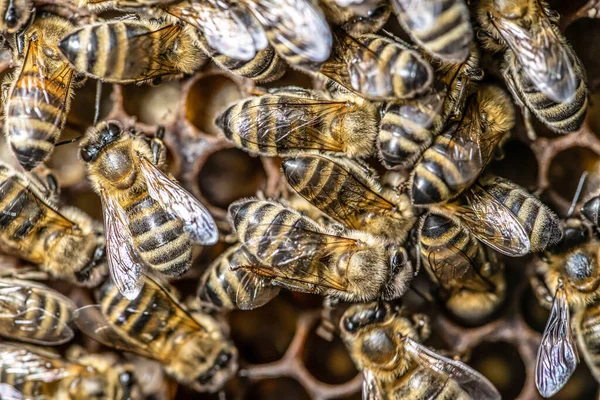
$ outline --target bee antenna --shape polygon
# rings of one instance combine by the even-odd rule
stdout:
[[[587,171],[584,171],[581,176],[578,185],[576,192],[574,196],[569,210],[567,214],[567,218],[571,217],[571,216],[575,210],[578,201],[584,186],[588,173]]]
[[[95,106],[93,124],[94,126],[98,123],[100,111],[100,107],[102,92],[102,82],[101,80],[97,80],[96,87]]]
[[[56,147],[68,144],[77,142],[83,138],[83,135],[82,135],[75,138],[59,142],[54,146]]]

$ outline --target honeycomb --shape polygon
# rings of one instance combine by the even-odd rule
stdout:
[[[231,103],[248,95],[255,85],[251,82],[208,65],[195,75],[153,86],[102,84],[100,119],[117,119],[127,127],[152,134],[160,124],[166,128],[165,143],[168,150],[168,167],[182,184],[208,206],[224,235],[231,230],[226,220],[226,207],[236,199],[255,195],[259,190],[267,197],[279,197],[283,188],[279,166],[280,160],[251,156],[233,147],[214,124],[215,117]],[[239,375],[218,394],[197,394],[166,380],[153,399],[314,399],[359,399],[362,379],[337,335],[330,343],[317,333],[323,309],[321,297],[283,291],[272,303],[253,311],[236,311],[227,315],[232,337],[239,349],[242,361]],[[538,139],[528,140],[522,121],[518,122],[510,142],[506,143],[504,159],[493,161],[490,170],[535,192],[561,216],[567,215],[580,177],[586,170],[589,174],[583,196],[600,187],[600,116],[600,62],[596,55],[600,52],[600,0],[574,0],[567,2],[556,0],[549,4],[561,14],[561,27],[586,67],[591,96],[586,123],[579,132],[559,137],[534,121]],[[533,272],[532,257],[507,260],[508,300],[496,318],[483,326],[469,327],[456,323],[439,307],[434,307],[411,291],[405,301],[416,311],[427,308],[434,334],[426,344],[463,360],[481,372],[498,388],[504,399],[539,400],[534,381],[535,357],[549,311],[539,305],[528,283],[528,276]],[[62,201],[81,208],[96,218],[101,218],[101,202],[86,183],[84,165],[77,160],[76,144],[56,148],[49,163],[61,183]],[[92,123],[96,82],[89,81],[77,91],[62,140],[78,136]],[[598,385],[582,360],[568,384],[553,399],[600,399]],[[191,271],[173,283],[183,295],[194,296],[199,275],[227,246],[224,240],[216,245],[199,250]],[[309,87],[315,84],[308,76],[290,70],[280,80],[263,86],[272,87],[294,84]],[[91,295],[87,290],[54,281],[53,286],[72,297],[77,304],[91,303]],[[0,75],[5,76],[12,66],[10,56],[6,51],[0,55]],[[77,341],[93,352],[102,347],[89,339],[78,337]],[[3,145],[0,157],[9,162],[13,160]],[[17,260],[5,256],[4,265],[17,264]]]

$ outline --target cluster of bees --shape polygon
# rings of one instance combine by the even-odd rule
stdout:
[[[337,329],[364,378],[364,399],[445,398],[500,399],[499,393],[485,377],[460,361],[446,357],[421,344],[431,334],[427,316],[408,312],[399,302],[422,267],[436,287],[435,294],[450,315],[468,325],[480,325],[495,315],[507,295],[502,256],[518,257],[537,252],[536,295],[552,311],[538,353],[535,382],[542,396],[550,397],[562,388],[578,365],[578,346],[596,377],[600,379],[598,322],[600,285],[599,249],[600,194],[587,199],[580,216],[561,220],[535,196],[510,180],[483,173],[514,128],[516,103],[533,140],[532,116],[560,135],[576,132],[584,121],[588,101],[584,67],[557,27],[558,16],[541,0],[319,0],[83,0],[79,6],[91,14],[77,19],[55,5],[34,4],[28,0],[1,0],[1,31],[17,68],[3,85],[4,127],[8,145],[22,169],[0,165],[0,248],[39,266],[39,271],[3,268],[0,281],[0,336],[23,343],[0,342],[0,399],[136,399],[146,395],[131,365],[112,354],[79,354],[63,357],[43,346],[68,343],[78,330],[107,346],[157,360],[175,381],[199,391],[217,391],[238,372],[238,354],[221,316],[234,309],[250,310],[268,303],[283,289],[324,295],[333,307],[346,307]],[[44,163],[60,142],[74,89],[89,79],[120,84],[153,83],[198,71],[209,59],[221,68],[263,84],[280,78],[289,67],[313,76],[321,89],[294,87],[260,89],[223,111],[215,122],[233,145],[256,156],[279,157],[287,192],[280,199],[249,198],[230,204],[228,215],[236,241],[208,267],[200,281],[196,309],[184,304],[165,278],[179,277],[191,269],[193,244],[212,245],[224,236],[205,207],[165,172],[164,129],[150,136],[112,121],[95,122],[78,141],[79,158],[86,165],[90,184],[102,201],[104,225],[58,199],[59,184]],[[77,308],[71,300],[37,281],[50,276],[95,289],[97,304]],[[487,78],[480,60],[486,51],[495,60],[504,84]],[[397,18],[408,42],[382,29],[389,18]],[[384,184],[370,162],[376,158],[394,182]],[[95,14],[110,9],[130,14],[104,20]]]

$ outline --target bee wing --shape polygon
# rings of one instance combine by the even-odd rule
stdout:
[[[196,243],[207,245],[215,244],[219,238],[219,233],[213,218],[207,209],[192,195],[183,188],[177,183],[173,181],[157,167],[145,158],[141,158],[141,169],[147,185],[149,194],[152,198],[158,202],[169,212],[180,218],[184,223],[186,231],[190,234],[192,240]]]
[[[524,28],[517,23],[503,18],[494,19],[493,23],[516,56],[524,71],[534,85],[551,100],[558,103],[569,102],[574,98],[577,88],[577,80],[571,59],[565,48],[563,41],[557,34],[548,18],[541,14],[539,19],[533,23],[528,28]]]
[[[12,386],[6,383],[0,383],[0,398],[4,400],[25,400],[25,395],[21,392],[17,390]],[[46,400],[48,396],[37,396],[34,400]]]
[[[237,131],[244,141],[259,145],[254,138],[257,134],[261,147],[271,142],[264,138],[275,137],[275,143],[286,142],[286,147],[293,149],[316,149],[326,151],[338,152],[343,150],[343,143],[332,137],[330,132],[318,130],[313,127],[318,126],[329,116],[339,114],[346,106],[345,102],[327,100],[290,98],[282,96],[265,96],[259,105],[250,105],[241,109],[239,113],[235,113],[235,120],[244,121],[237,126]],[[300,129],[305,130],[306,136],[295,134]],[[256,107],[263,108],[257,112]],[[260,115],[259,119],[255,115]]]
[[[566,296],[566,291],[560,282],[555,295],[549,318],[543,334],[537,356],[536,365],[536,372],[535,379],[538,390],[543,397],[551,397],[561,389],[568,381],[575,370],[579,360],[576,345],[573,338],[571,329],[569,307]]]
[[[62,309],[48,309],[47,305],[52,301],[57,301],[65,305],[72,311],[74,306],[70,299],[42,285],[14,279],[1,279],[0,284],[0,331],[5,325],[12,336],[18,334],[20,340],[45,345],[56,345],[65,343],[71,340],[75,334],[69,325],[69,316],[61,316]]]
[[[103,192],[101,192],[106,239],[106,254],[112,280],[126,298],[132,300],[138,296],[144,283],[144,277],[146,269],[146,264],[137,253],[134,246],[132,237],[127,224],[127,218],[120,206],[114,199]]]
[[[343,252],[351,252],[357,245],[355,240],[321,233],[302,226],[270,223],[262,235],[255,235],[243,243],[248,248],[260,249],[260,257],[265,262],[245,268],[255,273],[288,283],[292,286],[299,285],[306,290],[313,291],[310,287],[327,288],[345,292],[348,282],[341,277],[339,272],[330,270],[335,266],[329,266],[322,260],[333,254]],[[265,227],[260,224],[255,228],[260,231]]]
[[[491,285],[478,275],[474,264],[470,257],[457,247],[449,243],[432,248],[428,256],[427,261],[437,280],[443,287],[450,288],[457,286],[468,288],[472,290],[489,290]]]
[[[404,348],[418,364],[442,375],[453,379],[472,399],[500,400],[501,396],[497,390],[488,379],[464,363],[443,356],[422,345],[408,337],[403,337]]]
[[[239,309],[244,310],[250,310],[261,307],[266,304],[279,294],[280,288],[271,284],[271,280],[267,278],[254,273],[246,268],[259,263],[241,247],[236,251],[237,256],[231,258],[235,263],[230,265],[231,269],[235,270],[239,282],[236,293],[236,304]]]
[[[57,382],[63,379],[69,375],[66,364],[53,353],[38,351],[28,347],[26,348],[12,344],[0,344],[0,366],[3,370],[10,369],[18,372],[22,377],[14,383],[19,385],[34,381],[51,382]],[[3,386],[2,390],[15,395],[16,393]]]
[[[363,372],[362,398],[364,400],[384,400],[383,390],[380,386],[379,382],[372,371],[368,369],[364,369]]]
[[[464,222],[471,232],[480,240],[495,250],[503,254],[514,257],[522,256],[526,254],[530,251],[530,240],[524,227],[510,209],[509,209],[492,196],[479,184],[472,186],[465,196],[468,206],[456,208],[456,213]]]
[[[221,54],[239,60],[250,60],[255,57],[257,52],[267,47],[268,43],[265,32],[250,13],[245,13],[241,7],[230,6],[221,1],[208,0],[197,2],[189,2],[177,3],[166,8],[168,13],[190,24],[202,32],[209,46]]]
[[[329,57],[333,41],[330,29],[322,13],[309,0],[245,0],[244,2],[254,14],[259,22],[273,35],[273,39],[289,49],[296,55],[314,62],[325,62]]]

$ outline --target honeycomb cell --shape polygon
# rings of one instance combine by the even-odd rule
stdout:
[[[497,175],[508,179],[530,190],[536,188],[538,177],[538,167],[534,152],[524,143],[517,140],[512,140],[503,147],[504,158],[493,161],[489,167],[489,171]]]
[[[187,119],[200,131],[212,136],[216,136],[220,134],[220,130],[215,124],[216,118],[231,104],[244,97],[244,92],[239,82],[235,81],[230,77],[221,73],[210,73],[199,76],[193,83],[188,92],[185,107],[185,114]]]
[[[225,149],[212,154],[207,159],[198,176],[198,184],[201,192],[206,199],[213,205],[221,208],[226,209],[230,203],[240,198],[247,197],[255,195],[258,190],[264,187],[266,178],[266,174],[260,159],[249,155],[237,149]]]
[[[571,147],[557,154],[552,160],[549,170],[549,178],[551,187],[565,200],[569,202],[571,201],[575,193],[581,176],[584,170],[594,174],[597,170],[600,157],[589,148],[581,147]]]
[[[301,385],[294,380],[289,378],[279,378],[275,379],[267,379],[259,382],[251,386],[244,399],[251,400],[279,400],[283,399],[290,400],[305,400],[311,398]]]
[[[530,286],[528,286],[523,295],[521,302],[521,312],[527,324],[533,329],[541,334],[544,330],[550,311],[541,306]]]
[[[181,85],[180,81],[174,80],[169,80],[155,86],[149,85],[126,85],[122,86],[124,102],[124,109],[128,114],[136,117],[138,121],[149,125],[166,124],[174,120],[180,108],[181,96]]]
[[[324,339],[313,330],[308,337],[306,343],[303,353],[303,358],[304,364],[311,374],[320,381],[329,384],[340,384],[351,380],[358,372],[348,354],[346,347],[338,336],[334,337],[333,341],[329,342]]]
[[[67,126],[76,131],[82,134],[93,124],[95,111],[97,91],[97,80],[88,79],[82,87],[75,89],[70,111],[67,117]],[[106,118],[110,112],[113,106],[113,101],[112,96],[113,90],[113,86],[109,84],[101,84],[101,91],[99,121]],[[61,140],[69,139],[63,133]]]

